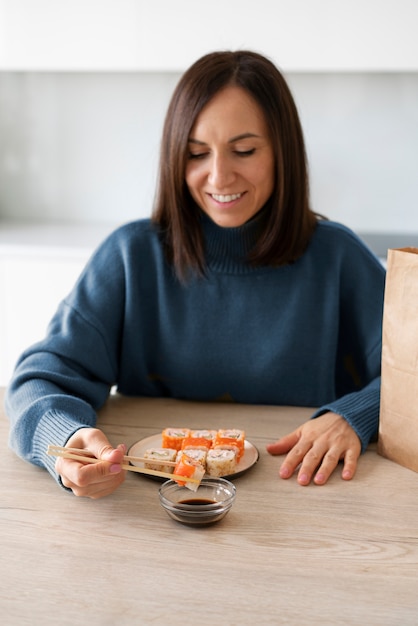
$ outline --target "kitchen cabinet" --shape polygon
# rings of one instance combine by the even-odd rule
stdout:
[[[286,71],[418,71],[418,41],[416,34],[418,7],[416,0],[287,0],[213,0],[205,7],[198,8],[195,0],[62,0],[0,0],[0,70],[182,71],[199,56],[213,49],[246,47],[259,50],[268,55]]]

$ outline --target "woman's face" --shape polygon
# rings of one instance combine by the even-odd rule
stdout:
[[[239,227],[253,217],[264,205],[272,194],[274,183],[274,159],[273,150],[266,122],[262,110],[252,97],[244,89],[234,86],[228,86],[217,94],[213,98],[201,111],[192,129],[189,139],[189,154],[185,177],[188,188],[193,198],[200,208],[218,225],[224,227]]]

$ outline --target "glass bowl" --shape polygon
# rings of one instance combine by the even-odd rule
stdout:
[[[212,524],[221,520],[230,511],[236,496],[236,489],[233,483],[223,478],[203,478],[196,493],[183,486],[178,485],[173,479],[163,483],[159,490],[160,503],[170,517],[175,520],[184,524],[200,526]]]

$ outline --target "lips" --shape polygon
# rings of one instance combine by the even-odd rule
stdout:
[[[231,194],[225,195],[215,194],[211,194],[212,198],[218,202],[222,203],[226,203],[231,202],[238,199],[242,196],[242,192],[237,194]]]

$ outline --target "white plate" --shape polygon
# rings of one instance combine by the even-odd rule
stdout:
[[[223,478],[231,479],[239,476],[248,470],[258,461],[259,455],[258,449],[253,444],[247,440],[245,440],[244,449],[244,453],[241,459],[237,465],[234,473],[223,476]],[[128,455],[142,457],[147,449],[152,448],[158,448],[162,447],[162,439],[161,434],[156,434],[140,440],[132,445],[128,451]],[[162,481],[167,479],[147,475],[141,474],[141,476]],[[141,462],[131,462],[131,464],[140,467],[145,465]]]

